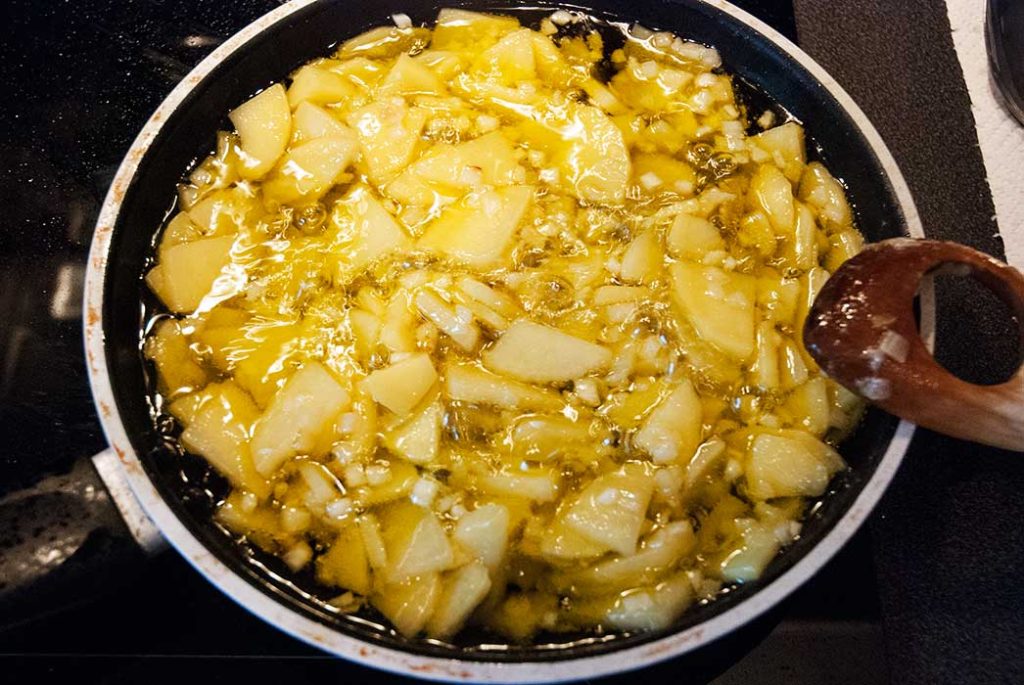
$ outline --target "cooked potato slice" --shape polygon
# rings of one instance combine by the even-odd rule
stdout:
[[[455,556],[447,536],[436,516],[429,510],[409,502],[397,502],[387,508],[381,518],[381,532],[388,558],[387,578],[389,583],[399,583],[415,577],[446,570],[454,565]]]
[[[634,446],[650,455],[654,463],[669,463],[689,460],[701,441],[703,407],[699,397],[689,381],[684,379],[649,415],[633,439]]]
[[[624,555],[633,554],[653,491],[653,480],[638,464],[628,464],[620,470],[597,478],[586,486],[564,516],[566,525],[589,540]]]
[[[406,167],[412,159],[418,147],[422,130],[427,118],[427,112],[418,108],[410,109],[402,97],[394,97],[377,100],[351,113],[347,119],[349,126],[355,131],[360,144],[362,158],[368,168],[371,180],[376,184],[387,183]]]
[[[436,460],[439,452],[441,433],[441,426],[444,416],[443,405],[439,402],[433,402],[411,417],[407,421],[384,436],[384,443],[392,452],[415,464],[430,464]]]
[[[406,416],[417,406],[435,384],[437,380],[437,375],[429,356],[423,353],[412,355],[383,369],[375,370],[362,383],[364,389],[372,396],[374,400],[399,416]]]
[[[534,62],[533,31],[523,28],[505,35],[495,44],[481,53],[474,65],[474,69],[492,75],[505,85],[514,86],[523,81],[537,78]]]
[[[845,228],[852,224],[852,213],[842,186],[820,162],[812,162],[805,167],[799,186],[799,198],[815,209],[819,219],[824,225]]]
[[[267,410],[254,427],[252,441],[253,458],[258,472],[269,477],[286,461],[297,454],[309,451],[316,443],[321,433],[329,427],[337,415],[347,408],[351,402],[350,394],[321,363],[307,361],[288,381],[274,397]]]
[[[437,639],[445,639],[452,636],[458,631],[481,602],[486,598],[491,587],[491,580],[487,568],[482,564],[474,562],[455,570],[445,578],[443,587],[437,605],[426,626],[427,635]]]
[[[401,54],[384,79],[378,87],[378,92],[383,95],[435,95],[440,96],[446,94],[446,88],[437,76],[431,70],[406,54]]]
[[[725,250],[726,246],[725,242],[717,228],[709,221],[700,217],[687,214],[678,214],[674,220],[667,237],[667,248],[671,255],[679,259],[698,260],[709,253]]]
[[[799,182],[806,162],[804,135],[803,127],[795,122],[787,122],[748,138],[748,142],[759,147],[768,154],[772,163],[779,167],[790,182],[795,184]]]
[[[229,381],[209,386],[202,392],[203,400],[183,432],[181,438],[183,446],[188,450],[204,457],[235,486],[254,493],[261,498],[269,492],[269,484],[254,466],[248,438],[251,425],[258,416],[258,410],[244,391]]]
[[[172,318],[159,322],[144,344],[144,355],[156,364],[162,394],[169,399],[198,390],[207,383],[207,374],[194,358],[187,339],[182,332],[180,323]]]
[[[607,612],[605,617],[607,624],[621,630],[661,630],[670,627],[694,600],[693,586],[683,573],[661,583],[653,588],[634,591],[617,598]]]
[[[421,632],[434,611],[441,593],[441,581],[438,573],[429,573],[422,576],[409,579],[401,583],[395,583],[382,586],[371,597],[373,603],[404,637],[413,637]]]
[[[487,568],[494,572],[504,560],[509,541],[510,527],[510,516],[508,508],[500,504],[485,504],[467,513],[460,518],[454,530],[453,537],[462,547],[468,551]]]
[[[494,44],[503,36],[519,28],[519,22],[512,17],[491,15],[453,8],[443,8],[438,14],[432,36],[431,47],[440,50],[480,50]]]
[[[768,218],[776,234],[782,236],[791,236],[794,230],[795,214],[792,185],[779,168],[771,164],[764,164],[759,166],[751,180],[749,195],[749,201],[752,207],[763,212]]]
[[[198,308],[206,296],[210,294],[215,282],[231,261],[231,250],[236,240],[232,235],[223,237],[203,239],[177,245],[167,250],[158,266],[158,275],[148,278],[149,285],[172,312],[189,313]]]
[[[414,297],[414,302],[420,313],[440,330],[450,337],[459,347],[468,352],[474,351],[480,339],[480,331],[474,322],[471,313],[467,310],[461,313],[458,308],[450,306],[434,293],[427,290],[422,290]]]
[[[562,408],[563,403],[556,393],[543,390],[487,372],[475,366],[459,364],[449,364],[445,370],[445,393],[451,400],[489,405],[514,410],[556,410]]]
[[[748,359],[754,351],[755,344],[754,327],[756,281],[752,276],[726,271],[717,267],[681,262],[671,266],[670,270],[674,300],[701,337],[719,349],[740,361]]]
[[[294,202],[300,199],[307,201],[318,199],[332,187],[341,173],[350,165],[356,151],[356,145],[351,137],[343,135],[315,138],[294,147],[283,157],[279,166],[263,186],[264,196],[271,201],[283,204]]]
[[[284,87],[280,84],[275,84],[241,105],[230,113],[229,117],[239,135],[241,142],[241,163],[240,174],[247,179],[257,179],[269,172],[284,152],[291,135],[291,111]]]
[[[332,225],[337,231],[337,241],[345,273],[355,273],[388,254],[408,247],[411,242],[408,236],[367,187],[361,185],[356,187],[335,205],[331,218]]]
[[[439,217],[429,224],[419,243],[419,247],[478,268],[485,269],[504,265],[507,261],[515,232],[533,197],[533,189],[528,186],[509,186],[469,194],[457,203],[445,209]]]
[[[287,93],[288,102],[293,109],[297,109],[304,103],[315,105],[320,105],[340,102],[348,99],[354,95],[355,89],[354,85],[338,74],[316,65],[309,65],[303,67],[296,72]]]
[[[324,583],[341,587],[363,595],[368,595],[372,589],[370,568],[363,539],[356,524],[350,523],[341,529],[329,547],[327,552],[317,558],[316,567],[318,580]]]
[[[763,499],[798,496],[815,497],[823,494],[832,476],[845,466],[841,458],[833,449],[808,434],[797,431],[789,431],[779,435],[767,433],[758,434],[752,441],[746,473],[748,492],[754,498]]]
[[[293,140],[299,143],[323,137],[346,138],[354,140],[354,133],[333,115],[323,108],[306,101],[298,105],[293,114]]]
[[[654,231],[647,231],[636,238],[629,246],[623,255],[621,263],[620,272],[622,279],[631,283],[649,283],[660,276],[662,267],[663,256],[660,242],[657,235]]]
[[[501,337],[496,344],[482,355],[485,366],[495,372],[528,382],[545,383],[573,380],[604,369],[611,363],[612,353],[606,348],[546,326],[525,320],[514,323]]]

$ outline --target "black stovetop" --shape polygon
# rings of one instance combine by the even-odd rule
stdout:
[[[122,155],[149,114],[190,68],[227,36],[279,3],[269,0],[211,1],[102,0],[61,3],[50,0],[7,0],[0,24],[0,170],[0,194],[0,496],[105,447],[91,399],[81,349],[81,288],[87,249],[100,203]],[[717,683],[1024,682],[1024,650],[1010,648],[1024,642],[1024,592],[1016,571],[1024,559],[1024,459],[922,433],[878,514],[832,563],[784,606],[778,627],[746,657],[731,654]],[[978,151],[941,0],[901,7],[865,0],[748,0],[739,3],[791,37],[798,38],[852,92],[883,132],[908,177],[925,221],[936,233],[1001,255]],[[0,635],[0,680],[7,682],[163,683],[199,674],[203,682],[304,682],[319,676],[389,683],[393,678],[327,657],[267,626],[217,592],[172,551],[150,561],[138,577],[104,597]],[[985,340],[959,333],[973,325],[992,327],[992,311],[978,306],[975,292],[953,289],[944,305],[958,325],[939,329],[943,361],[978,379],[1008,374],[1013,348],[1004,325]],[[955,112],[939,137],[921,125],[920,100],[939,88],[946,96],[940,106]],[[891,95],[885,69],[911,75],[910,90]],[[678,674],[670,664],[630,677],[670,683]],[[950,175],[970,200],[962,205],[944,200]],[[954,159],[938,170],[931,154]],[[901,31],[898,43],[889,39],[895,26]]]

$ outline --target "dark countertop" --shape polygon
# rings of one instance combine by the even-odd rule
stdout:
[[[104,447],[82,360],[79,306],[86,254],[98,207],[121,157],[145,119],[178,80],[224,38],[278,3],[268,0],[242,2],[115,0],[61,4],[10,0],[0,24],[0,76],[7,95],[0,111],[0,162],[7,183],[0,184],[0,205],[7,209],[0,233],[0,484],[0,494],[20,488]],[[780,624],[761,645],[721,676],[717,683],[849,683],[1024,682],[1024,587],[1016,577],[1024,556],[1024,461],[1018,456],[921,433],[884,501],[864,531],[820,574],[783,606]],[[887,140],[907,178],[930,236],[955,239],[1000,256],[1002,250],[964,88],[942,0],[895,3],[875,0],[748,0],[739,3],[798,41],[852,93]],[[0,635],[0,672],[5,682],[162,683],[201,673],[204,682],[306,681],[330,676],[382,682],[397,680],[325,656],[261,623],[214,590],[172,551],[152,560],[134,579],[120,583],[100,602],[80,606]],[[940,360],[972,380],[994,380],[1011,372],[1017,350],[1010,330],[984,292],[961,285],[943,285],[939,335]],[[671,664],[622,679],[678,680]]]

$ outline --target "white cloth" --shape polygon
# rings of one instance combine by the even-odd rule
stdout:
[[[970,98],[980,146],[995,207],[999,231],[1003,238],[1008,261],[1019,268],[1024,267],[1024,128],[1003,107],[997,86],[991,79],[985,43],[985,0],[946,0],[955,48],[960,62]]]

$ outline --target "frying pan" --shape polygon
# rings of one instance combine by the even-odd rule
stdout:
[[[136,538],[154,545],[156,530],[217,587],[264,620],[331,653],[386,670],[425,678],[520,683],[593,677],[647,665],[701,649],[765,613],[820,569],[859,528],[893,477],[911,437],[913,426],[873,408],[840,450],[851,467],[812,510],[799,539],[772,562],[760,580],[739,586],[715,601],[689,610],[670,631],[609,636],[545,635],[529,646],[495,645],[482,635],[466,634],[454,644],[401,638],[368,615],[342,616],[317,599],[319,590],[311,578],[288,572],[278,560],[241,545],[213,522],[212,511],[225,486],[199,459],[181,454],[153,414],[149,371],[139,349],[148,296],[142,283],[157,228],[167,216],[176,181],[213,147],[215,131],[225,126],[225,113],[262,88],[346,38],[389,21],[391,13],[407,13],[415,23],[430,22],[442,6],[515,13],[529,25],[555,7],[539,1],[527,8],[497,1],[381,0],[368,4],[347,0],[293,0],[254,22],[214,51],[173,90],[138,136],[119,169],[100,214],[91,249],[85,295],[85,343],[94,398],[111,448],[96,462]],[[585,6],[560,5],[606,19],[641,23],[716,47],[753,113],[772,103],[805,124],[812,150],[847,187],[859,227],[870,241],[923,234],[907,185],[877,133],[848,95],[799,49],[759,20],[719,0],[632,0],[627,11],[613,0],[589,0]],[[923,328],[930,330],[931,307],[925,302],[922,313]]]

